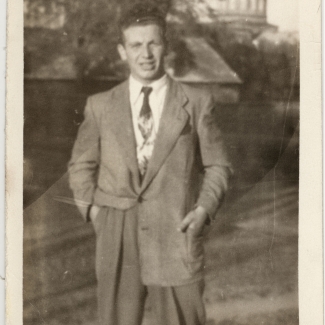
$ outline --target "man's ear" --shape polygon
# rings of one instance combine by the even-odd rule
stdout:
[[[122,44],[118,44],[117,49],[121,59],[124,61],[128,60],[127,59],[127,57],[125,49],[123,45]]]

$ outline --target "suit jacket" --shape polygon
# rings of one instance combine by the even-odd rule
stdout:
[[[84,218],[87,218],[87,207],[93,204],[110,207],[121,210],[127,210],[137,205],[137,209],[139,228],[138,234],[140,262],[143,282],[147,285],[155,285],[170,286],[190,283],[202,278],[203,258],[203,250],[201,238],[189,238],[189,234],[176,232],[177,227],[188,212],[198,205],[205,208],[210,217],[214,217],[227,187],[228,178],[231,170],[222,142],[221,134],[215,122],[213,111],[214,107],[212,97],[209,93],[168,79],[167,93],[153,152],[144,179],[140,182],[136,153],[136,146],[129,97],[129,83],[126,81],[109,91],[92,96],[88,99],[85,111],[85,118],[79,129],[69,166],[70,184],[76,201]]]

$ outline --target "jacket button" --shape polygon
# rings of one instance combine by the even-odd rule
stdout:
[[[143,231],[149,230],[149,228],[145,226],[142,226],[141,229]]]
[[[138,202],[141,203],[143,202],[143,199],[140,195],[138,198]]]

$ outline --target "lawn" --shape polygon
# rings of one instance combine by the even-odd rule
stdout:
[[[235,173],[228,193],[214,223],[207,229],[206,250],[206,283],[205,298],[209,325],[298,325],[298,205],[299,137],[298,133],[299,107],[296,103],[242,103],[238,105],[220,105],[217,115],[218,122],[223,132]],[[96,324],[96,283],[94,267],[95,237],[91,224],[84,224],[75,207],[55,200],[56,196],[71,196],[67,181],[66,169],[77,128],[80,122],[85,98],[84,94],[68,91],[60,85],[49,87],[45,91],[29,84],[25,96],[25,154],[24,267],[24,325]],[[143,325],[154,324],[149,303]]]

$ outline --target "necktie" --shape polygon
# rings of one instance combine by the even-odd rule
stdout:
[[[149,96],[152,90],[152,87],[142,87],[143,97],[143,102],[138,119],[138,126],[143,138],[143,143],[137,149],[137,154],[139,170],[142,177],[146,172],[149,160],[152,154],[155,137],[153,126],[153,121],[152,112],[149,103]]]

